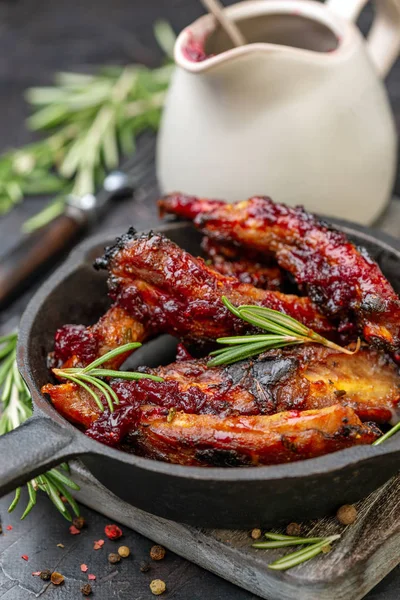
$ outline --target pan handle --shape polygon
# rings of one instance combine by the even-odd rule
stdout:
[[[64,428],[48,418],[40,416],[32,417],[16,429],[0,437],[0,497],[11,491],[52,467],[73,457],[81,455],[87,451],[73,431]]]

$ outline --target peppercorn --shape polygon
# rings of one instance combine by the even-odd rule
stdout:
[[[298,523],[292,522],[291,524],[290,522],[286,528],[286,534],[289,536],[294,536],[296,537],[301,535],[301,527]]]
[[[105,533],[108,538],[113,540],[116,539],[120,538],[123,534],[122,535],[122,530],[116,525],[115,524],[105,525]]]
[[[166,590],[166,586],[165,582],[159,579],[155,579],[157,580],[152,580],[150,584],[150,588],[151,592],[155,595],[159,595],[163,594]]]
[[[40,574],[40,578],[44,581],[49,581],[51,577],[52,572],[50,570],[46,569],[44,570],[42,570]]]
[[[114,553],[110,553],[108,556],[108,560],[111,564],[115,564],[119,562],[120,562],[121,558],[119,555],[119,554]]]
[[[155,545],[151,548],[150,553],[150,558],[155,561],[162,560],[165,556],[166,552],[165,548],[159,545]]]
[[[262,532],[261,529],[256,528],[252,530],[250,534],[252,539],[256,540],[260,538],[262,536]]]
[[[140,571],[144,573],[149,571],[151,567],[150,564],[144,561],[140,563]]]
[[[91,585],[87,583],[82,586],[81,591],[84,596],[88,596],[92,593],[92,589]]]
[[[349,525],[355,522],[357,515],[357,511],[354,505],[342,505],[337,512],[336,517],[339,522],[344,525]]]
[[[84,518],[81,516],[77,516],[79,517],[75,517],[72,522],[75,527],[80,530],[84,528],[86,526],[86,522]]]
[[[50,577],[51,581],[54,585],[59,585],[63,584],[64,580],[64,576],[58,572],[53,572]]]
[[[130,551],[129,547],[125,546],[122,546],[118,548],[118,553],[120,557],[125,558],[129,556],[130,555]]]

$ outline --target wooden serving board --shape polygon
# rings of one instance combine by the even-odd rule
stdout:
[[[360,600],[400,562],[400,475],[393,478],[382,487],[357,504],[358,518],[355,524],[346,527],[339,525],[334,517],[322,519],[304,524],[304,534],[323,535],[342,533],[341,539],[335,542],[330,553],[321,555],[308,562],[284,572],[278,572],[268,569],[267,564],[293,550],[256,550],[251,547],[252,542],[248,531],[199,529],[160,518],[133,507],[116,497],[97,481],[78,460],[71,464],[73,477],[82,489],[75,495],[80,502],[150,538],[183,557],[251,592],[269,600]]]

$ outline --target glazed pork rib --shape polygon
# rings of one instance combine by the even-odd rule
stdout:
[[[222,417],[245,415],[268,415],[293,410],[307,410],[324,408],[338,403],[353,409],[362,421],[396,422],[398,414],[400,376],[396,365],[387,357],[370,348],[364,348],[354,355],[346,355],[318,345],[312,345],[272,350],[251,361],[245,361],[224,367],[207,368],[207,359],[187,360],[152,369],[143,369],[148,373],[162,377],[164,382],[155,382],[149,379],[134,381],[112,380],[112,386],[121,401],[111,416],[108,412],[102,413],[88,392],[72,383],[45,386],[42,391],[49,394],[56,409],[69,420],[86,428],[100,419],[97,429],[101,428],[105,437],[105,432],[112,432],[112,437],[107,443],[120,442],[131,427],[138,407],[147,403],[192,414],[207,414]]]
[[[351,408],[336,405],[324,409],[301,412],[291,411],[269,416],[246,416],[222,418],[210,415],[195,415],[179,412],[170,420],[166,411],[159,408],[142,407],[135,432],[131,440],[137,452],[151,458],[182,465],[199,466],[218,466],[228,467],[269,465],[295,461],[319,456],[356,445],[371,444],[379,435],[379,430],[372,424],[362,424]]]
[[[132,317],[121,307],[114,305],[92,326],[69,324],[65,325],[58,329],[55,335],[54,350],[49,356],[49,363],[52,367],[65,368],[81,366],[85,366],[97,358],[122,345],[131,342],[143,342],[149,335],[149,331],[139,322]],[[118,369],[130,354],[125,353],[115,357],[106,364],[104,368]]]
[[[107,411],[101,414],[90,395],[84,390],[70,383],[56,386],[45,386],[44,392],[49,393],[56,408],[70,420],[84,427],[90,437],[112,446],[118,445],[148,457],[180,464],[204,466],[232,466],[274,464],[314,457],[355,445],[372,443],[381,433],[374,424],[363,424],[351,408],[337,404],[321,409],[302,412],[295,410],[280,413],[271,416],[261,415],[220,416],[213,414],[191,414],[180,411],[172,413],[168,407],[122,402],[111,416]],[[113,386],[121,395],[121,389]]]
[[[115,245],[107,249],[105,256],[96,260],[95,267],[109,270],[110,276],[109,280],[110,294],[127,313],[152,330],[169,333],[179,338],[194,341],[212,341],[219,337],[247,331],[248,325],[230,313],[221,302],[221,297],[225,294],[234,305],[251,304],[272,308],[290,315],[326,337],[335,337],[336,331],[332,323],[316,310],[309,299],[256,288],[247,284],[241,284],[236,278],[224,276],[207,266],[202,259],[197,259],[160,234],[154,233],[136,235],[132,228],[127,234],[118,239]]]
[[[400,302],[397,295],[376,264],[364,249],[355,247],[345,235],[299,207],[291,208],[281,204],[275,204],[269,197],[253,197],[246,201],[228,204],[213,200],[206,200],[180,194],[170,194],[159,201],[161,214],[169,213],[194,220],[195,225],[206,235],[224,243],[236,244],[262,252],[273,252],[279,265],[294,275],[297,283],[327,316],[344,318],[356,322],[365,340],[396,355],[400,350]]]

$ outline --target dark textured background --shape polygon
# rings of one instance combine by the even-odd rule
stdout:
[[[177,31],[204,12],[197,0],[70,0],[66,3],[47,0],[0,0],[0,150],[26,143],[30,137],[22,123],[28,112],[22,96],[24,89],[32,85],[49,84],[55,70],[88,69],[97,64],[123,64],[131,62],[142,62],[150,66],[156,66],[162,56],[152,36],[152,24],[155,18],[166,17]],[[153,564],[151,571],[145,575],[139,571],[140,561],[146,558],[152,542],[125,528],[124,542],[131,547],[132,557],[115,567],[107,563],[106,554],[116,547],[108,540],[104,549],[94,553],[91,542],[104,536],[105,518],[83,507],[83,511],[89,522],[89,528],[79,536],[70,536],[67,525],[45,498],[40,498],[38,505],[25,522],[19,522],[20,508],[10,517],[6,511],[10,498],[0,500],[0,514],[4,528],[11,523],[14,528],[0,536],[0,599],[5,600],[31,600],[44,589],[44,597],[59,599],[80,598],[80,582],[87,580],[78,567],[83,562],[89,564],[89,571],[97,575],[94,599],[142,600],[153,597],[147,587],[152,578],[164,578],[168,587],[166,598],[177,600],[255,600],[253,595],[243,591],[170,553],[162,563]],[[150,178],[145,189],[139,190],[133,200],[118,205],[100,228],[120,226],[124,230],[129,222],[138,227],[146,227],[157,221],[154,206],[146,200],[157,195],[154,179]],[[29,199],[0,221],[0,254],[18,242],[20,224],[44,203],[39,199]],[[396,570],[368,596],[368,600],[396,600],[400,594],[400,568]],[[386,79],[398,128],[400,128],[400,62]],[[42,568],[59,569],[68,579],[63,587],[42,586],[42,582],[31,576],[31,572]],[[0,323],[4,326],[11,321],[15,324],[31,292],[27,293],[0,315]],[[367,29],[371,19],[368,9],[361,18],[363,30]],[[29,555],[29,563],[20,558],[22,554]],[[65,549],[57,548],[57,543],[64,543]]]

